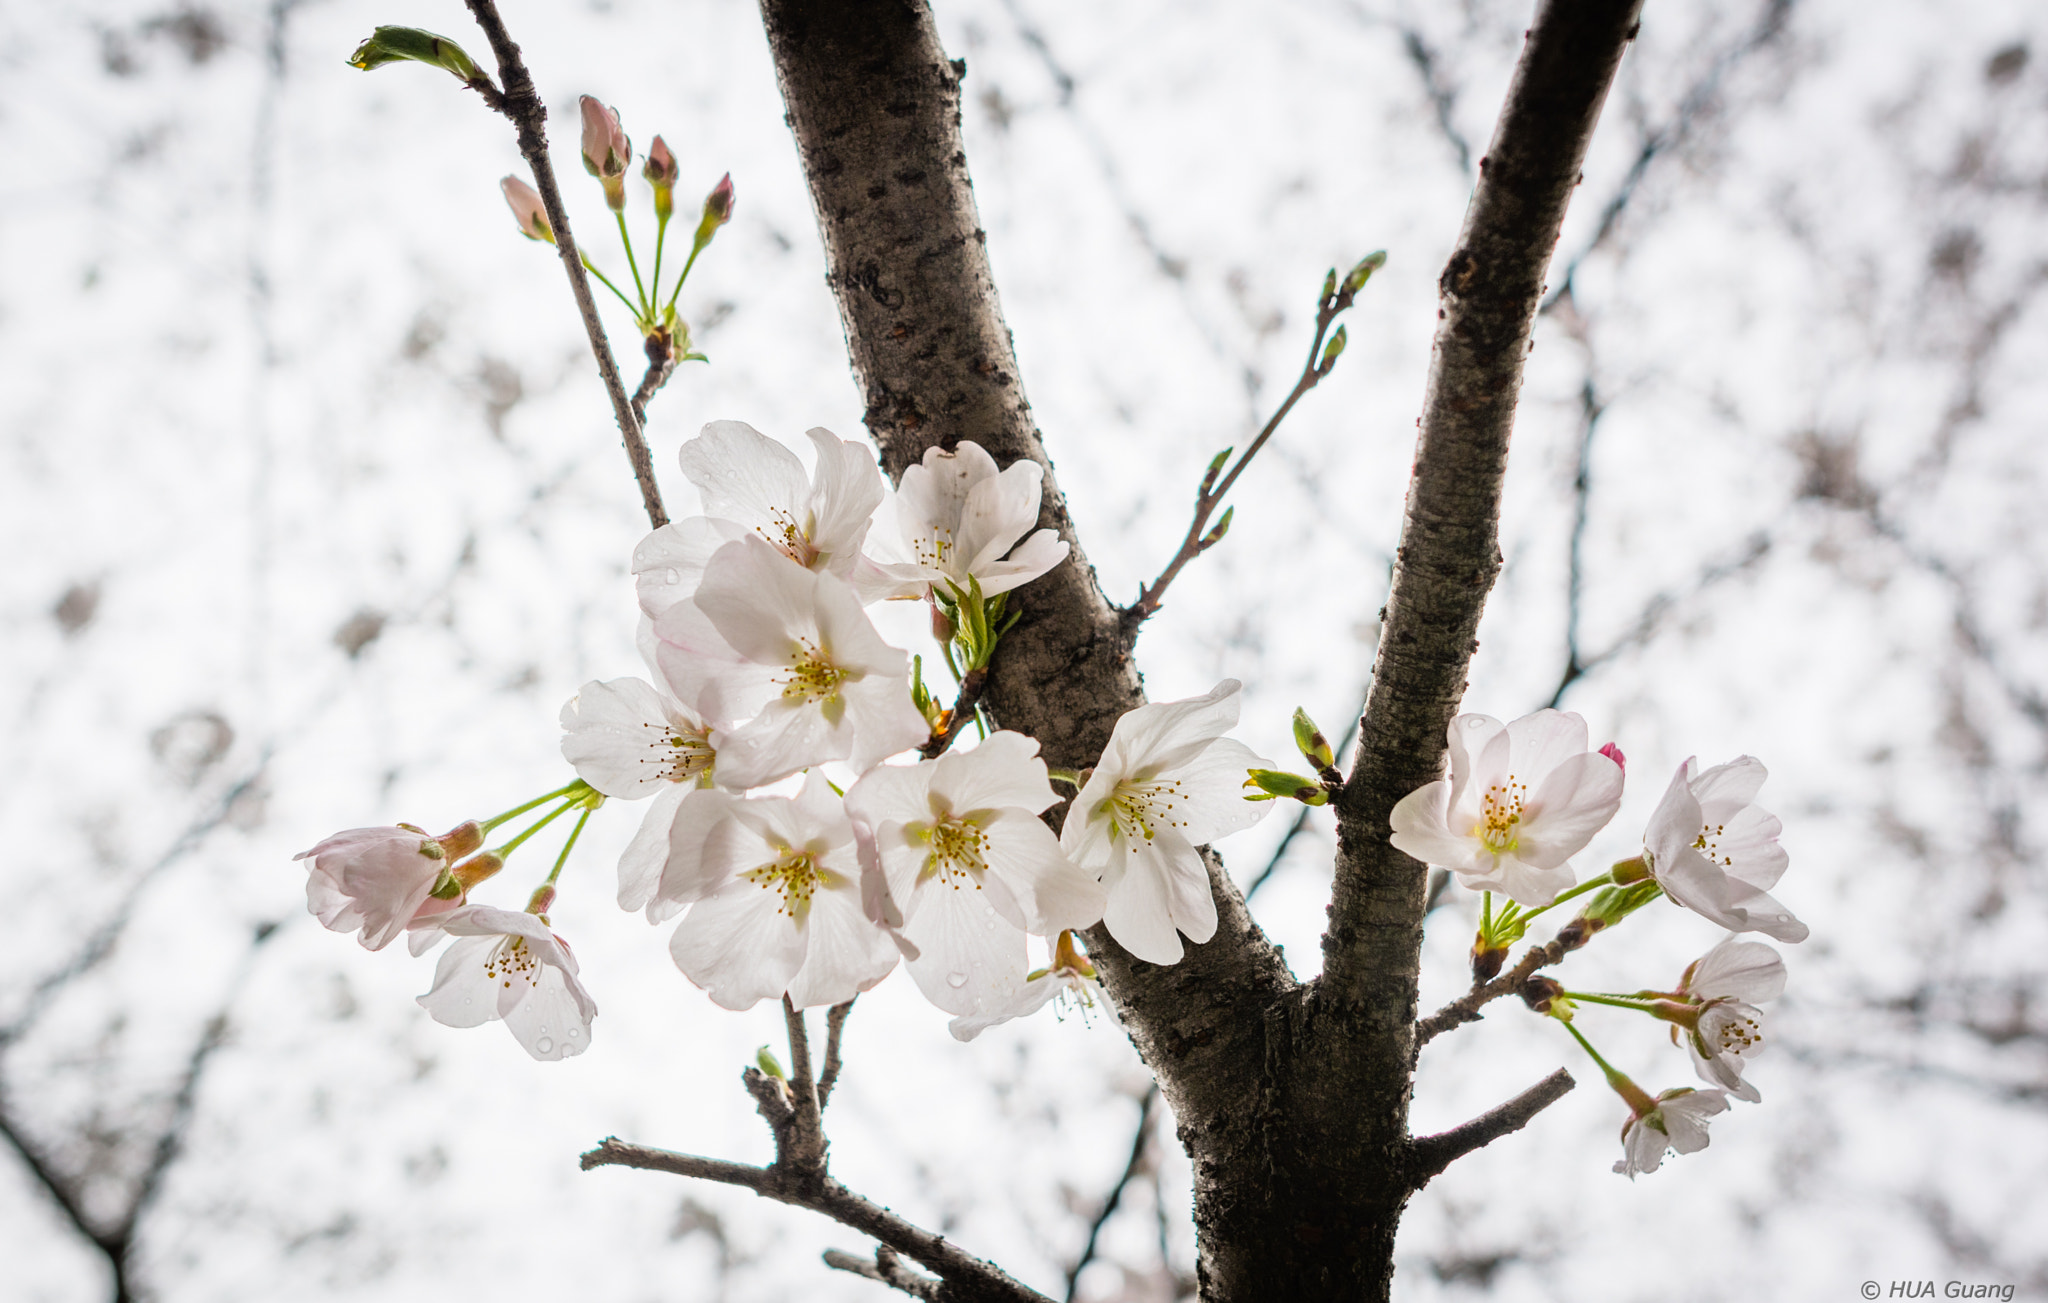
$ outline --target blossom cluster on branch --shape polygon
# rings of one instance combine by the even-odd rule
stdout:
[[[946,663],[964,686],[995,654],[1017,590],[1067,558],[1068,545],[1037,524],[1043,471],[1031,462],[1002,469],[974,442],[929,452],[892,495],[866,447],[811,429],[812,464],[742,422],[714,421],[678,456],[705,512],[655,529],[633,551],[641,651],[650,675],[589,682],[562,708],[562,752],[578,779],[556,793],[438,840],[407,828],[347,831],[313,848],[308,900],[323,922],[378,949],[404,931],[417,952],[456,936],[422,1005],[437,1021],[465,1027],[500,1017],[537,1059],[581,1052],[596,1010],[548,916],[575,834],[523,914],[468,903],[468,894],[549,819],[616,799],[649,803],[618,864],[617,903],[674,927],[668,949],[681,972],[725,1009],[781,998],[798,1008],[844,1004],[902,964],[962,1040],[1065,995],[1095,1005],[1094,971],[1073,934],[1099,922],[1134,955],[1164,965],[1214,934],[1218,920],[1198,846],[1255,822],[1266,808],[1245,798],[1246,771],[1264,762],[1225,733],[1237,723],[1239,683],[1229,680],[1194,700],[1146,705],[1123,716],[1092,772],[1053,774],[1028,736],[987,727],[969,693],[948,709],[923,684],[923,660],[887,643],[867,613],[875,601],[925,601]],[[556,807],[504,848],[480,850],[485,832],[550,802]],[[1053,777],[1077,790],[1061,835],[1040,817],[1061,801]],[[1028,938],[1043,938],[1051,961],[1034,968]],[[952,749],[968,721],[978,736]]]
[[[1661,896],[1730,930],[1731,936],[1688,966],[1672,989],[1610,994],[1571,991],[1553,979],[1525,974],[1518,993],[1534,1009],[1566,1025],[1629,1106],[1618,1173],[1655,1171],[1667,1151],[1691,1153],[1707,1145],[1706,1119],[1726,1110],[1729,1097],[1757,1103],[1761,1095],[1742,1076],[1748,1058],[1763,1048],[1761,1004],[1782,995],[1786,971],[1775,950],[1731,935],[1754,930],[1788,943],[1804,940],[1809,930],[1768,894],[1790,862],[1777,840],[1781,822],[1754,802],[1767,775],[1762,762],[1747,756],[1702,771],[1694,757],[1682,763],[1643,833],[1641,853],[1580,884],[1569,861],[1612,821],[1621,803],[1627,761],[1614,743],[1591,751],[1585,721],[1575,714],[1546,709],[1506,724],[1482,714],[1460,714],[1449,727],[1450,774],[1403,797],[1389,816],[1394,847],[1453,874],[1462,886],[1482,892],[1481,926],[1471,954],[1476,983],[1489,983],[1532,920],[1565,901],[1591,894],[1539,958],[1554,963]],[[1669,1024],[1673,1041],[1684,1044],[1706,1089],[1680,1088],[1652,1096],[1601,1057],[1572,1019],[1581,1002],[1631,1009]]]

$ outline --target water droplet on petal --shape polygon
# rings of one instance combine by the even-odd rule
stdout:
[[[681,576],[678,570],[674,568],[669,568],[665,570],[663,577],[665,584],[673,586],[680,582]]]
[[[567,1037],[572,1041],[579,1038],[581,1034],[581,1028],[570,1028],[567,1033]]]
[[[966,974],[955,972],[948,974],[946,980],[948,985],[956,989],[964,987],[968,979]]]
[[[551,1053],[554,1047],[553,1040],[543,1035],[535,1042],[535,1049],[538,1054],[545,1055]]]

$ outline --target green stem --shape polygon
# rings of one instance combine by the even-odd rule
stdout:
[[[1571,1022],[1559,1020],[1600,1068],[1611,1083],[1618,1079],[1624,1081],[1630,1080],[1608,1063]]]
[[[1482,891],[1482,915],[1480,925],[1481,934],[1490,938],[1493,930],[1492,918],[1491,891]]]
[[[1650,1013],[1654,1013],[1649,1002],[1627,997],[1569,991],[1564,991],[1564,997],[1572,1001],[1598,1004]]]
[[[1531,909],[1522,915],[1524,921],[1541,914],[1565,901],[1602,887],[1612,885],[1612,874],[1609,872],[1562,892],[1548,904]]]
[[[1069,769],[1048,768],[1048,777],[1052,780],[1068,784],[1077,790],[1084,784],[1081,774],[1077,771]]]
[[[576,822],[553,867],[544,884],[551,887],[556,882],[592,812],[592,808],[585,804],[583,813]]]
[[[566,811],[581,804],[582,799],[579,794],[548,813],[535,823],[501,846],[496,848],[491,852],[501,859],[509,858],[510,854],[520,845]]]
[[[587,256],[582,259],[584,268],[615,294],[624,305],[635,314],[636,323],[640,320],[642,309],[625,296],[621,290],[593,264],[588,260]]]
[[[615,215],[628,261],[635,281],[640,303],[639,314],[650,319],[653,311],[644,283],[641,279],[631,244],[629,231],[622,211],[616,211]]]
[[[579,796],[589,790],[588,784],[579,778],[561,788],[529,801],[480,824],[480,830],[486,833],[515,817],[544,803],[573,793]]]
[[[654,296],[658,299],[666,228],[673,215],[660,215],[658,219],[657,248],[652,277],[652,283],[654,287]]]
[[[671,294],[667,307],[672,309],[689,274],[698,256],[707,242],[698,242],[694,246]]]

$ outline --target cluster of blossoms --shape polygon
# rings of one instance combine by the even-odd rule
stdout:
[[[867,608],[886,599],[927,602],[946,662],[961,677],[986,670],[1014,591],[1064,561],[1068,546],[1038,523],[1042,468],[1026,461],[1001,470],[978,444],[931,450],[890,495],[870,452],[819,428],[808,431],[813,465],[741,422],[712,422],[679,453],[705,512],[656,529],[634,549],[640,648],[651,677],[590,682],[562,709],[563,753],[579,780],[551,796],[439,840],[412,829],[354,830],[314,847],[308,898],[323,922],[377,949],[406,931],[416,952],[455,936],[423,1005],[438,1021],[462,1027],[501,1017],[534,1057],[554,1058],[586,1048],[595,1008],[546,916],[568,848],[523,914],[469,904],[467,896],[535,826],[495,852],[478,852],[484,832],[546,802],[588,813],[607,798],[648,802],[618,867],[618,905],[675,925],[668,948],[680,971],[726,1009],[783,997],[798,1008],[840,1004],[880,982],[900,961],[962,1040],[1065,996],[1092,1007],[1095,973],[1073,934],[1098,923],[1137,957],[1166,965],[1215,933],[1217,914],[1199,845],[1254,823],[1265,809],[1242,794],[1257,755],[1224,734],[1237,723],[1239,683],[1230,681],[1195,699],[1142,706],[1120,719],[1098,764],[1085,774],[1051,772],[1028,736],[993,730],[948,751],[961,727],[922,685],[922,663],[884,641]],[[1060,801],[1055,776],[1077,789],[1059,835],[1040,817]],[[1050,963],[1033,967],[1030,937],[1050,948]]]
[[[1491,979],[1533,918],[1570,899],[1588,896],[1552,944],[1561,955],[1662,896],[1736,934],[1755,931],[1787,944],[1805,940],[1809,930],[1768,893],[1787,868],[1778,819],[1755,804],[1767,770],[1748,755],[1704,770],[1691,758],[1679,767],[1643,833],[1640,853],[1580,884],[1569,861],[1609,824],[1621,805],[1626,759],[1613,743],[1591,751],[1585,722],[1577,715],[1546,709],[1507,724],[1477,713],[1458,716],[1449,727],[1451,774],[1404,797],[1390,815],[1393,845],[1483,893],[1473,964],[1476,978]],[[1531,978],[1520,992],[1532,1007],[1561,1021],[1594,1058],[1629,1108],[1618,1171],[1630,1175],[1657,1170],[1666,1152],[1691,1153],[1707,1145],[1706,1119],[1727,1109],[1729,1097],[1755,1103],[1761,1096],[1743,1076],[1745,1064],[1763,1045],[1761,1004],[1783,994],[1785,966],[1771,946],[1730,936],[1686,968],[1673,989],[1611,994],[1572,992],[1550,978]],[[1706,1088],[1680,1088],[1653,1096],[1602,1059],[1572,1020],[1580,1002],[1632,1009],[1669,1024],[1674,1041],[1685,1045]]]

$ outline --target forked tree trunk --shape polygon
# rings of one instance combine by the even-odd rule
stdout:
[[[1443,304],[1399,556],[1355,767],[1338,804],[1341,841],[1322,978],[1298,984],[1212,859],[1219,932],[1170,968],[1134,960],[1097,927],[1088,939],[1132,1039],[1159,1080],[1193,1164],[1201,1283],[1205,1300],[1358,1300],[1386,1298],[1401,1208],[1444,1156],[1416,1149],[1407,1129],[1423,910],[1424,868],[1388,845],[1386,815],[1398,798],[1438,775],[1484,601],[1499,567],[1497,520],[1511,424],[1544,273],[1598,113],[1642,0],[1546,0],[1531,30],[1459,239],[1441,282]],[[923,0],[762,0],[766,29],[814,202],[867,422],[893,477],[931,448],[976,440],[1003,465],[1029,457],[1047,468],[1042,520],[1074,548],[1068,563],[1021,593],[1023,620],[1003,641],[984,702],[1000,725],[1037,737],[1049,764],[1080,768],[1096,761],[1117,717],[1144,701],[1130,644],[1087,563],[1030,412],[988,265],[959,130],[962,66],[947,59]]]

